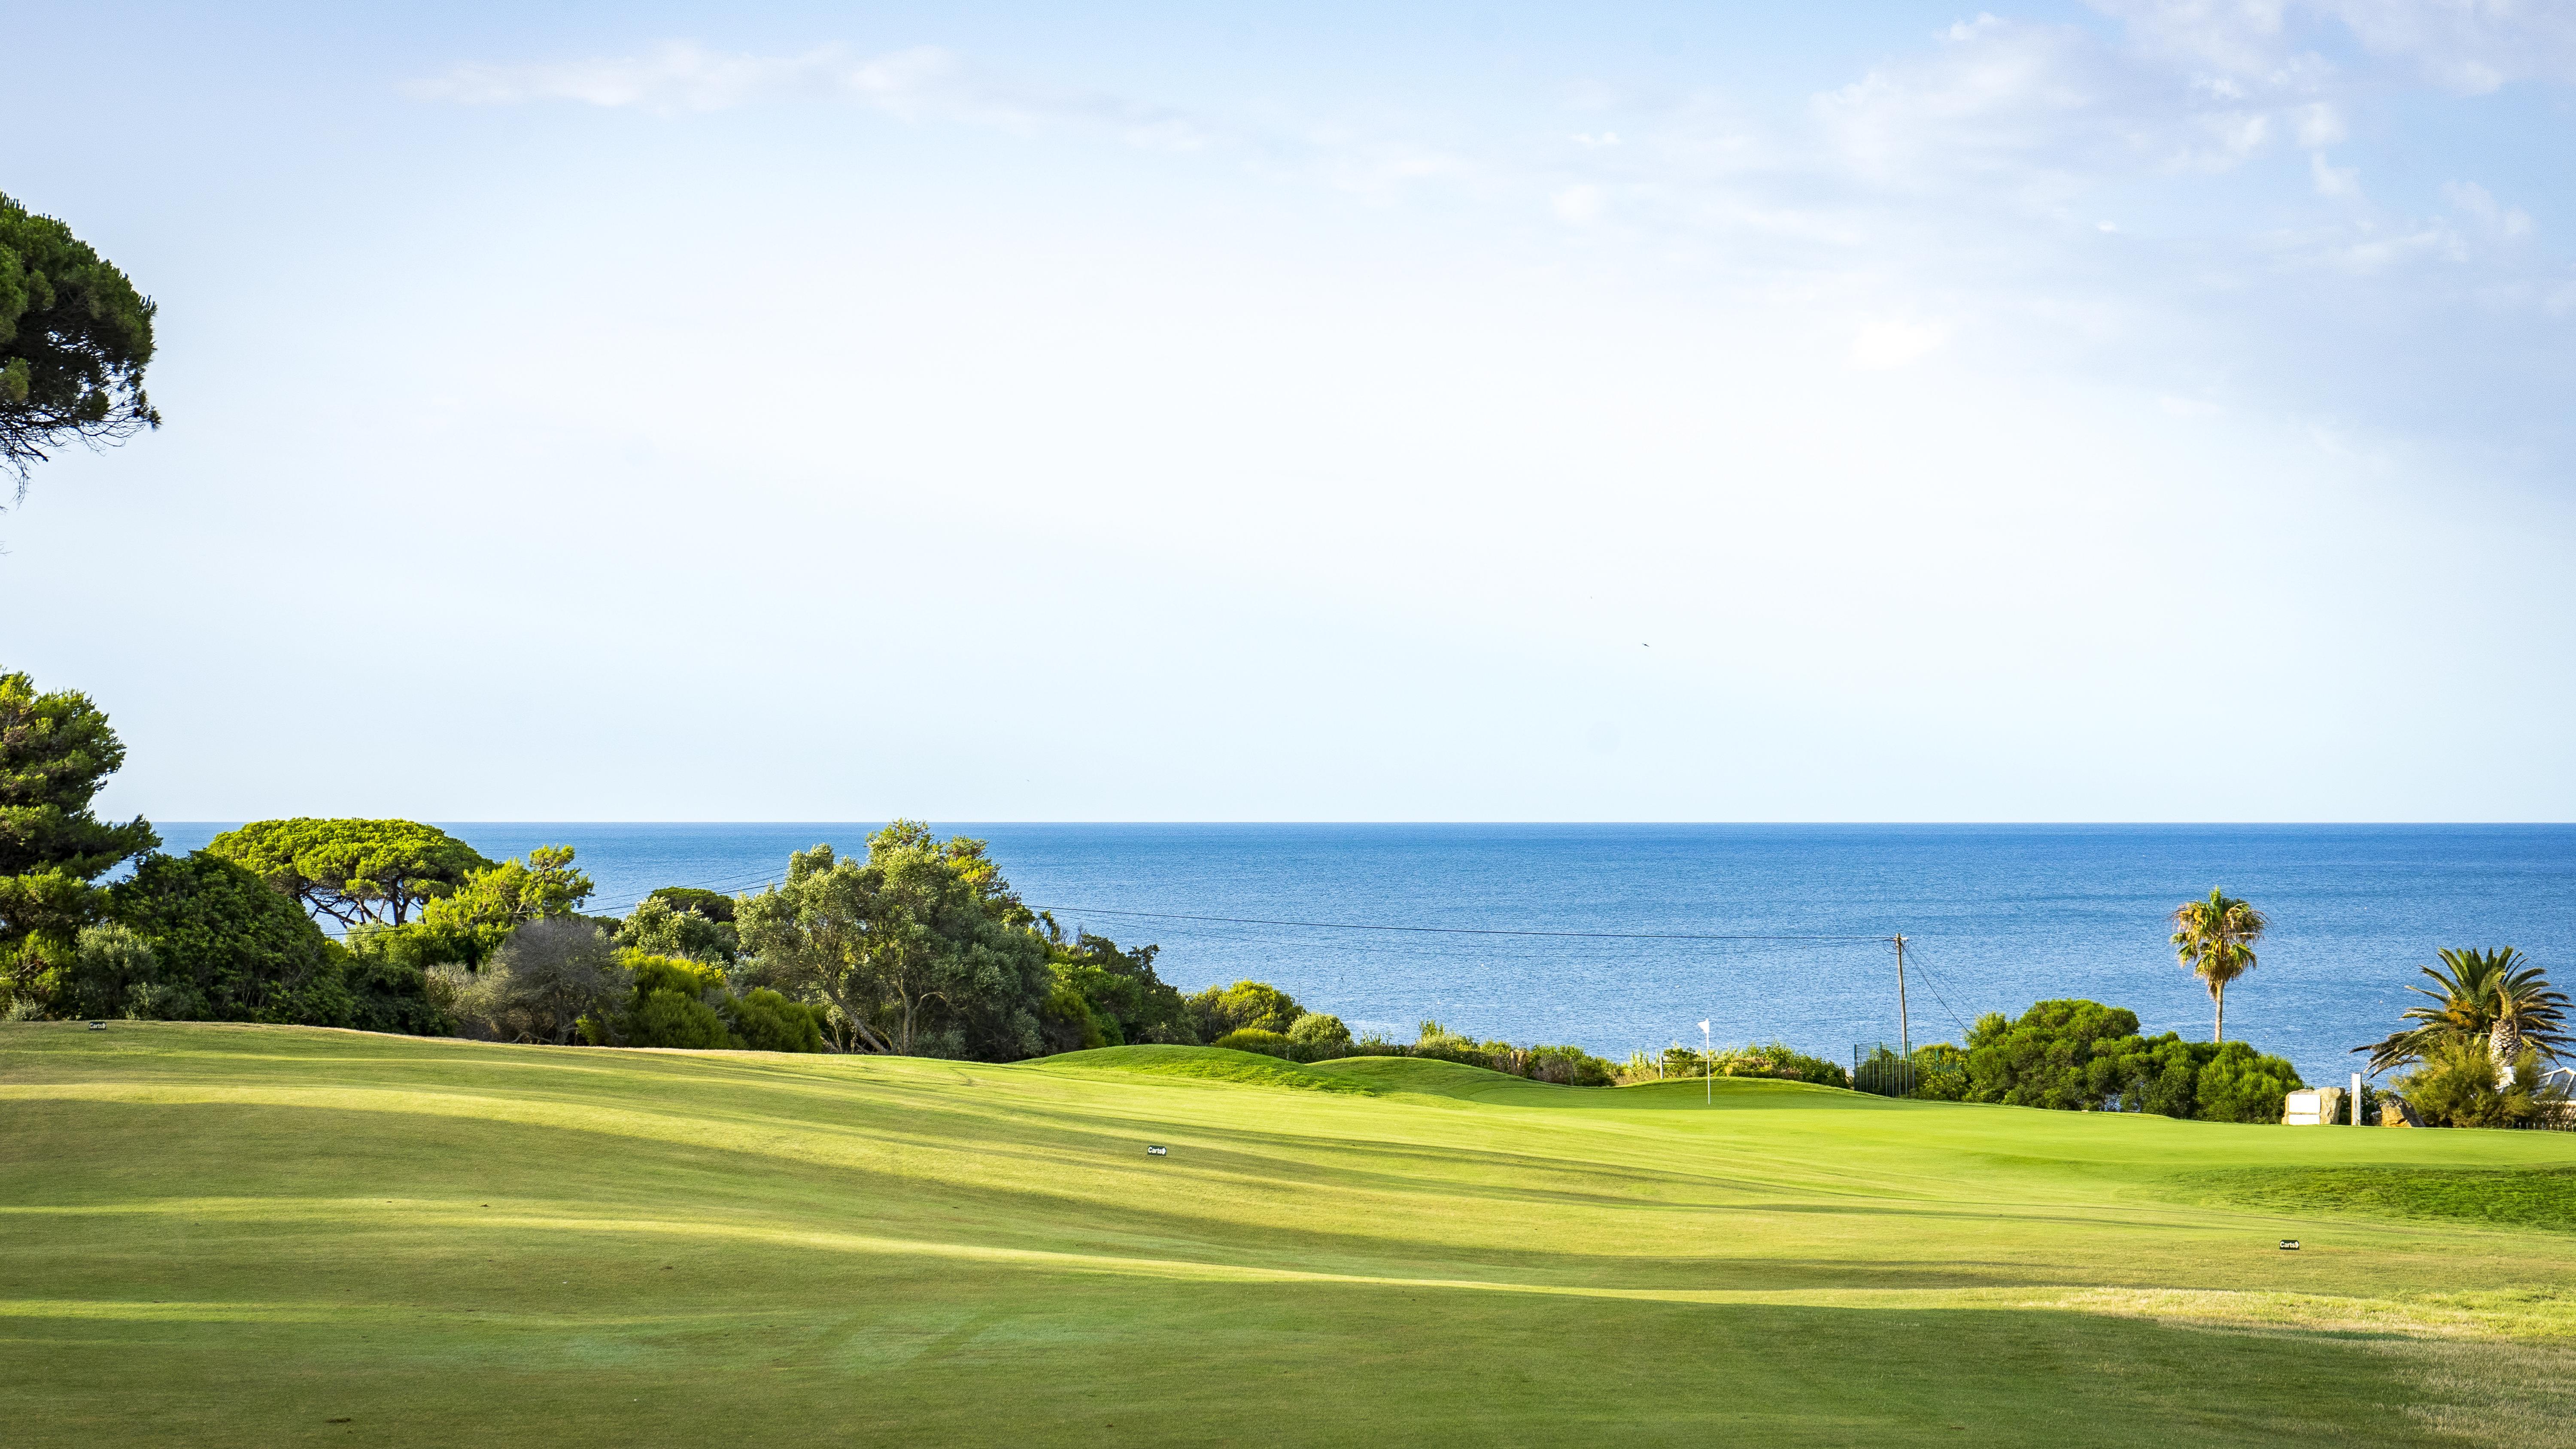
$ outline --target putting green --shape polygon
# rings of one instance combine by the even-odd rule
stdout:
[[[2561,1207],[2576,1135],[2252,1127],[1883,1100],[1790,1083],[1728,1081],[1589,1090],[1538,1085],[1444,1063],[1365,1058],[1307,1068],[1205,1049],[1131,1048],[1018,1064],[504,1047],[314,1030],[208,1025],[0,1024],[0,1418],[11,1444],[989,1444],[1063,1441],[1520,1444],[1575,1435],[1640,1444],[2569,1444],[2576,1407],[2576,1238]]]

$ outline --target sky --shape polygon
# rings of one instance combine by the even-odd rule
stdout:
[[[458,820],[2567,820],[2576,817],[2576,425],[2576,7],[2519,0],[2118,0],[2046,5],[1447,5],[163,7],[21,0],[11,7],[8,195],[69,222],[159,302],[155,435],[45,464],[0,526],[0,665],[97,698],[131,750],[102,807],[177,821],[340,814]]]

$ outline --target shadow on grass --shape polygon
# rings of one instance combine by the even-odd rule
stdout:
[[[1524,1299],[1406,1287],[1154,1283],[922,1264],[770,1261],[747,1255],[650,1280],[662,1298],[648,1309],[605,1278],[583,1283],[599,1312],[546,1319],[426,1311],[394,1323],[378,1304],[453,1310],[464,1281],[405,1273],[323,1320],[96,1322],[16,1317],[4,1328],[21,1368],[0,1390],[14,1443],[33,1449],[106,1443],[601,1445],[929,1443],[1519,1444],[1573,1440],[1655,1445],[2308,1446],[2457,1444],[2434,1426],[2462,1424],[2509,1443],[2517,1423],[2544,1435],[2565,1411],[2576,1360],[2566,1349],[2520,1347],[2515,1363],[2411,1341],[2299,1332],[2250,1333],[2061,1311],[1863,1309]]]

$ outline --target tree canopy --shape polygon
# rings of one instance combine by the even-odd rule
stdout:
[[[459,890],[476,872],[492,869],[492,863],[468,845],[431,826],[406,820],[296,818],[255,822],[217,836],[206,848],[210,853],[235,862],[318,915],[326,915],[348,926],[404,923],[415,908]]]
[[[2134,1012],[2086,1000],[2038,1001],[2016,1021],[1997,1012],[1983,1015],[1968,1035],[1965,1073],[1926,1074],[1918,1096],[2070,1110],[2125,1110],[2212,1121],[2277,1122],[2285,1093],[2302,1085],[2294,1066],[2283,1058],[2258,1053],[2245,1043],[2190,1042],[2173,1033],[2143,1038]]]
[[[865,862],[841,858],[826,844],[792,855],[785,884],[739,900],[735,916],[743,952],[752,958],[746,979],[812,993],[831,1004],[836,1028],[853,1047],[889,1054],[971,1055],[1004,1061],[1037,1053],[1043,1045],[1039,1014],[1053,986],[1045,942],[1029,927],[1033,920],[976,839],[938,840],[919,822],[898,821],[871,837]]]
[[[2184,902],[2174,913],[2171,942],[2182,965],[2202,978],[2213,999],[2215,1011],[2214,1040],[2224,1041],[2224,994],[2229,983],[2258,965],[2252,946],[2269,925],[2266,917],[2244,900],[2226,897],[2215,887],[2206,900]]]
[[[22,204],[0,194],[0,473],[13,477],[20,498],[32,467],[67,440],[95,444],[121,441],[162,421],[144,393],[144,371],[153,354],[154,303],[140,294],[126,276],[57,220],[29,212]]]
[[[125,749],[103,712],[84,694],[74,691],[37,692],[28,674],[0,674],[0,876],[52,870],[89,882],[123,861],[159,846],[158,836],[142,817],[120,825],[101,822],[91,810],[96,793],[125,760]]]
[[[2415,1024],[2357,1052],[2369,1052],[2372,1072],[2435,1057],[2455,1038],[2481,1038],[2496,1068],[2508,1071],[2526,1044],[2553,1059],[2572,1041],[2565,1025],[2569,999],[2550,985],[2544,972],[2514,947],[2489,950],[2445,948],[2438,952],[2440,965],[2420,968],[2434,986],[2408,988],[2431,1002],[2402,1012],[2402,1018]]]
[[[53,979],[70,960],[79,930],[99,916],[101,903],[91,882],[119,863],[157,847],[160,839],[145,819],[115,825],[97,819],[92,806],[99,787],[124,761],[125,749],[103,713],[86,695],[72,691],[38,692],[27,674],[0,674],[0,969],[6,972],[6,992],[14,999],[49,995]]]
[[[115,919],[148,947],[153,969],[143,981],[131,979],[132,961],[117,961],[128,997],[91,1006],[103,1015],[120,1009],[171,1019],[207,1019],[342,1025],[356,1006],[346,982],[340,952],[296,905],[232,862],[201,850],[183,858],[148,855],[131,878],[107,890]],[[151,1004],[140,1011],[130,993],[147,983],[155,991]],[[103,994],[92,980],[91,995]]]

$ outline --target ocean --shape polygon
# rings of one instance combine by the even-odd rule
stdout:
[[[1960,1040],[1980,1012],[2017,1013],[2036,1000],[2080,996],[2131,1008],[2147,1031],[2209,1037],[2210,998],[2167,946],[2171,909],[2215,886],[2252,901],[2272,918],[2254,970],[2229,989],[2227,1034],[2290,1058],[2311,1083],[2340,1082],[2360,1061],[2349,1050],[2393,1030],[2419,968],[2442,946],[2516,946],[2576,989],[2576,826],[1193,825],[1189,824],[939,824],[940,833],[981,836],[1024,899],[1072,928],[1162,949],[1157,970],[1184,991],[1245,978],[1265,980],[1365,1031],[1409,1041],[1426,1018],[1475,1036],[1579,1044],[1607,1057],[1699,1039],[1702,1018],[1720,1043],[1776,1040],[1836,1060],[1899,1033],[1895,953],[1884,939],[1621,939],[1611,936],[1908,937],[1906,987],[1913,1041]],[[591,908],[617,914],[657,885],[749,890],[783,874],[788,852],[820,842],[861,853],[871,824],[445,824],[494,859],[567,843],[599,887]],[[201,846],[223,823],[159,825],[172,851]],[[1578,933],[1510,936],[1338,929],[1334,925]]]

